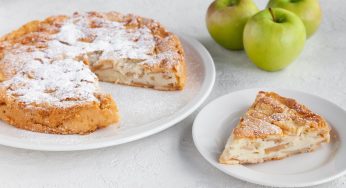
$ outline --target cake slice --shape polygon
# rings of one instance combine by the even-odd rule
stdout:
[[[227,142],[224,150],[218,161],[223,164],[234,164],[261,163],[265,161],[282,159],[295,154],[313,151],[323,143],[328,143],[330,139],[330,128],[324,118],[308,109],[308,108],[293,99],[283,97],[273,92],[266,92],[260,91],[257,96],[255,101],[245,114],[241,117],[240,121],[233,131]]]

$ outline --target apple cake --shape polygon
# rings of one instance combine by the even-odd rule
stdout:
[[[219,163],[229,164],[261,163],[268,160],[278,160],[295,154],[312,151],[317,148],[323,143],[328,143],[330,139],[330,127],[323,117],[313,112],[303,105],[292,99],[283,97],[273,92],[266,92],[260,91],[257,96],[255,101],[245,114],[241,117],[240,121],[233,131],[227,142],[224,150],[219,159]]]
[[[86,13],[75,13],[71,16],[62,15],[50,17],[42,21],[31,21],[20,28],[0,38],[0,119],[18,128],[39,132],[62,134],[86,134],[119,121],[119,115],[117,107],[111,95],[102,92],[99,87],[99,81],[151,88],[159,90],[182,90],[185,82],[185,68],[184,53],[178,37],[168,31],[156,21],[130,14],[125,15],[115,12],[102,13],[98,12],[88,12]]]

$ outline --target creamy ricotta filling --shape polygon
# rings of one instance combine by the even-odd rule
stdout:
[[[93,71],[98,77],[101,81],[112,82],[124,84],[142,85],[144,86],[153,87],[157,89],[163,89],[168,88],[177,84],[178,80],[174,72],[156,72],[146,71],[144,67],[140,64],[136,62],[131,62],[131,60],[125,59],[121,59],[116,61],[112,60],[103,61],[103,63],[98,62],[95,66],[100,66],[102,63],[102,66]]]
[[[254,139],[234,139],[236,140],[229,139],[226,145],[227,151],[225,153],[228,159],[233,159],[243,161],[255,160],[259,160],[267,158],[280,158],[285,157],[291,154],[296,153],[301,150],[313,148],[320,143],[329,141],[329,134],[321,134],[316,132],[314,133],[303,133],[299,136],[294,135],[290,136],[285,136],[281,138],[275,137],[269,137],[264,139],[260,138]]]

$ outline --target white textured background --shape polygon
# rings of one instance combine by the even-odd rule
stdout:
[[[80,11],[97,10],[101,11],[114,10],[126,13],[134,13],[156,19],[175,32],[182,33],[196,38],[205,45],[212,55],[215,61],[217,73],[216,85],[208,101],[235,90],[254,87],[281,87],[302,90],[327,98],[346,109],[346,2],[339,0],[321,0],[322,7],[324,12],[324,19],[320,29],[307,43],[303,52],[297,61],[282,72],[270,73],[259,70],[248,60],[244,52],[231,52],[223,49],[210,39],[206,29],[204,19],[206,10],[211,0],[109,0],[92,1],[80,0],[76,1],[62,0],[53,1],[43,0],[13,1],[0,0],[0,35],[4,34],[33,19],[41,19],[50,15]],[[191,128],[196,112],[176,126],[151,137],[119,146],[96,150],[75,152],[42,152],[17,149],[0,146],[0,187],[134,187],[240,187],[253,188],[259,186],[230,177],[215,169],[202,158],[194,146],[191,136]],[[337,188],[346,187],[346,175],[332,182],[316,187]],[[261,8],[267,1],[258,0]]]

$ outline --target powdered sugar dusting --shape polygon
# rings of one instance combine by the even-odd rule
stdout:
[[[6,67],[6,75],[11,75],[9,79],[1,83],[1,87],[7,88],[7,93],[31,107],[46,103],[60,108],[69,107],[80,103],[97,101],[96,95],[99,91],[98,79],[83,62],[79,57],[85,56],[89,53],[98,52],[102,52],[98,60],[127,58],[130,59],[142,60],[138,63],[151,64],[155,64],[165,59],[169,59],[174,60],[177,52],[169,51],[157,54],[155,52],[156,41],[150,29],[145,26],[137,28],[127,28],[124,22],[110,21],[102,17],[95,16],[91,16],[87,14],[76,14],[63,22],[57,33],[47,35],[48,40],[42,43],[47,47],[41,48],[34,45],[21,45],[19,42],[7,50],[1,64]]]
[[[154,37],[149,29],[145,26],[138,29],[126,29],[124,25],[118,22],[112,22],[103,20],[103,27],[97,28],[89,28],[85,22],[86,18],[81,19],[77,19],[74,17],[61,27],[60,32],[55,37],[56,40],[49,41],[49,48],[52,49],[51,54],[54,53],[64,54],[70,57],[73,57],[81,53],[97,51],[103,51],[103,55],[99,58],[104,59],[116,59],[120,58],[141,59],[145,60],[152,59],[155,43]],[[92,42],[84,42],[80,40],[86,37],[93,37]],[[93,18],[100,21],[99,18]]]
[[[79,29],[77,27],[74,23],[73,25],[72,22],[69,22],[61,27],[60,32],[54,37],[58,40],[69,44],[75,44],[79,38],[83,38],[84,37],[84,33]]]
[[[93,93],[97,91],[98,88],[96,76],[92,73],[88,67],[82,63],[71,59],[66,59],[62,61],[56,61],[51,64],[47,62],[43,62],[43,63],[35,61],[25,64],[21,71],[20,71],[11,79],[3,83],[9,87],[9,93],[18,97],[18,99],[32,105],[50,102],[49,103],[50,105],[59,106],[68,106],[73,105],[81,101],[97,101]]]
[[[277,126],[263,120],[255,118],[249,116],[245,116],[243,119],[243,121],[241,123],[241,127],[238,128],[241,129],[245,137],[246,136],[250,136],[251,137],[253,135],[257,136],[258,135],[264,135],[281,134],[282,132],[281,128]]]

